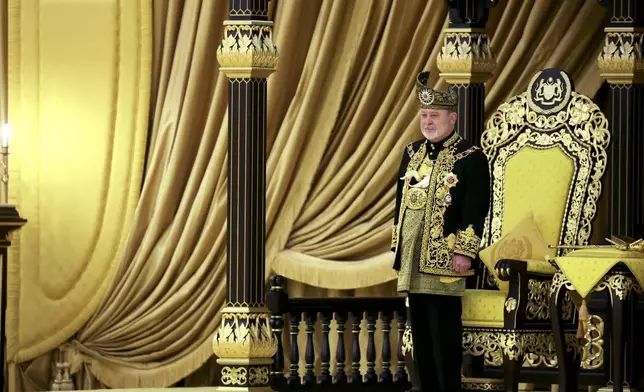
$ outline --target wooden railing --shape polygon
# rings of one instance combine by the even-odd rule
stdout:
[[[335,391],[367,389],[371,391],[405,391],[411,387],[406,365],[407,356],[403,354],[403,339],[407,318],[405,303],[403,298],[289,298],[284,290],[285,278],[274,275],[271,279],[271,289],[267,295],[267,305],[271,314],[271,326],[277,339],[278,345],[270,377],[271,386],[274,391],[283,391],[297,389],[330,389]],[[362,372],[363,361],[360,343],[361,325],[366,318],[367,345],[366,350],[366,371]],[[346,327],[350,324],[352,337],[350,351],[350,370],[347,364],[347,348],[345,342]],[[321,333],[321,348],[318,356],[316,355],[314,339],[317,324]],[[302,320],[305,325],[306,342],[303,348],[297,342],[301,332],[300,324]],[[288,324],[289,337],[283,339],[290,344],[289,355],[287,360],[282,337]],[[379,319],[381,324],[382,344],[376,347],[376,326]],[[337,337],[333,364],[330,337],[333,332]],[[377,374],[376,358],[381,359],[381,371]],[[304,368],[300,367],[300,352],[304,352]],[[392,341],[396,344],[395,355],[392,355]],[[332,320],[336,323],[335,332],[331,331]],[[319,362],[319,371],[315,372],[316,362]],[[335,365],[335,372],[331,373],[331,364]],[[395,325],[395,336],[391,333]],[[392,357],[396,358],[392,367]],[[379,357],[376,350],[381,350]]]

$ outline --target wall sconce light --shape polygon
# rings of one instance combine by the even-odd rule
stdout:
[[[11,128],[9,124],[3,124],[0,134],[1,141],[0,148],[0,184],[1,182],[0,191],[0,204],[8,204],[8,183],[9,179],[8,158],[9,139],[11,135]]]

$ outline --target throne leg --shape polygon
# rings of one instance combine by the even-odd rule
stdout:
[[[610,291],[612,305],[611,314],[612,333],[611,342],[612,353],[611,358],[611,370],[613,385],[613,392],[623,392],[624,384],[624,369],[625,333],[625,326],[624,322],[625,316],[625,303],[629,298],[611,288]]]
[[[559,388],[559,392],[578,392],[578,376],[580,365],[580,357],[576,355],[574,351],[567,350],[567,346],[565,338],[564,325],[562,310],[562,306],[565,296],[564,285],[553,282],[549,310],[552,322],[553,334],[558,361]]]
[[[503,358],[504,378],[505,392],[518,392],[519,388],[519,377],[524,358],[524,350],[522,336],[513,330],[505,340],[503,346]]]

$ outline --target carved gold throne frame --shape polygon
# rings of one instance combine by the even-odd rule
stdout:
[[[503,366],[504,386],[463,386],[467,389],[485,388],[517,391],[523,368],[536,367],[557,368],[557,359],[549,313],[549,289],[555,269],[547,259],[557,255],[550,245],[579,245],[588,243],[601,191],[601,183],[607,162],[607,150],[610,139],[607,120],[598,107],[587,97],[574,91],[573,83],[567,74],[557,69],[546,69],[535,74],[526,91],[507,100],[491,115],[481,139],[481,146],[488,159],[491,178],[491,203],[485,225],[480,257],[484,261],[475,289],[467,289],[463,298],[463,352],[472,356],[473,364],[465,375],[469,378],[489,378],[489,369]],[[578,356],[581,350],[575,335],[577,325],[575,307],[568,296],[564,305],[567,349]],[[548,377],[551,384],[557,382],[557,374],[554,370]]]

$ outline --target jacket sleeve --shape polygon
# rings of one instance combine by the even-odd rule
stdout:
[[[484,154],[481,150],[477,150],[467,158],[466,167],[464,171],[465,178],[463,182],[465,186],[465,191],[464,202],[461,212],[461,220],[459,229],[457,230],[455,248],[454,252],[475,259],[478,253],[480,247],[485,219],[489,209],[490,195],[490,179],[488,162]]]
[[[391,251],[395,252],[397,247],[398,239],[398,234],[399,214],[400,208],[402,201],[402,197],[404,182],[401,178],[405,174],[407,166],[410,160],[409,153],[408,154],[409,147],[408,145],[403,153],[401,160],[401,162],[396,180],[397,185],[396,188],[396,198],[392,231]]]

